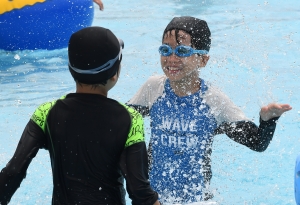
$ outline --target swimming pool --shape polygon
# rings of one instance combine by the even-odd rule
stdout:
[[[105,9],[103,13],[96,8],[93,25],[108,27],[125,42],[124,55],[120,80],[110,96],[125,103],[149,76],[161,72],[157,49],[161,42],[162,31],[173,16],[190,15],[206,20],[212,32],[212,46],[210,52],[211,57],[207,67],[201,71],[200,76],[218,86],[257,123],[260,106],[273,101],[289,103],[294,109],[280,118],[274,138],[267,150],[262,153],[256,153],[232,141],[223,135],[216,136],[213,147],[212,164],[213,173],[212,184],[216,201],[223,205],[276,205],[295,204],[294,200],[293,179],[295,159],[300,150],[300,139],[297,134],[300,128],[300,106],[298,94],[300,87],[299,79],[300,61],[300,33],[300,2],[296,0],[270,2],[257,0],[248,1],[229,0],[225,2],[220,0],[166,0],[162,2],[157,0],[148,1],[144,0],[137,1],[131,0],[123,1],[122,0],[104,1]],[[0,128],[0,167],[2,168],[12,155],[22,132],[33,111],[40,103],[54,99],[74,90],[74,83],[67,69],[67,49],[61,49],[50,51],[24,51],[8,52],[0,50],[0,74],[1,92],[0,105],[1,109]],[[46,151],[41,150],[28,168],[27,177],[12,199],[11,204],[50,204],[52,187],[50,160]]]

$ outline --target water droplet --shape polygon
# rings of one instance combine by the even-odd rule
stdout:
[[[19,60],[20,60],[20,57],[17,53],[14,57],[14,59]]]

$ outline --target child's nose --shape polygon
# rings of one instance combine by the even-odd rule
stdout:
[[[178,59],[178,57],[175,53],[174,50],[169,57],[168,55],[169,60],[170,59]]]

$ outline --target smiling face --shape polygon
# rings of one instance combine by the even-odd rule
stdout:
[[[169,56],[161,56],[161,65],[164,72],[171,82],[174,81],[185,81],[190,82],[191,78],[198,78],[198,68],[205,66],[209,56],[201,56],[194,54],[189,57],[177,57],[174,53]],[[178,36],[176,40],[175,29],[167,32],[164,36],[162,43],[170,46],[174,49],[177,45],[184,45],[194,47],[191,43],[191,36],[187,33],[179,29]]]

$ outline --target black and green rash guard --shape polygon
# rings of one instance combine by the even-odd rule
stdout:
[[[148,164],[146,148],[144,138],[143,120],[140,114],[116,101],[100,95],[71,93],[61,99],[40,105],[36,110],[25,128],[14,155],[0,174],[0,204],[3,205],[8,203],[26,175],[26,171],[31,161],[36,155],[39,149],[43,148],[49,151],[53,176],[53,194],[52,205],[99,204],[105,204],[114,205],[125,204],[123,182],[123,175],[126,180],[126,187],[133,204],[154,204],[158,197],[156,192],[151,189],[148,179]]]

